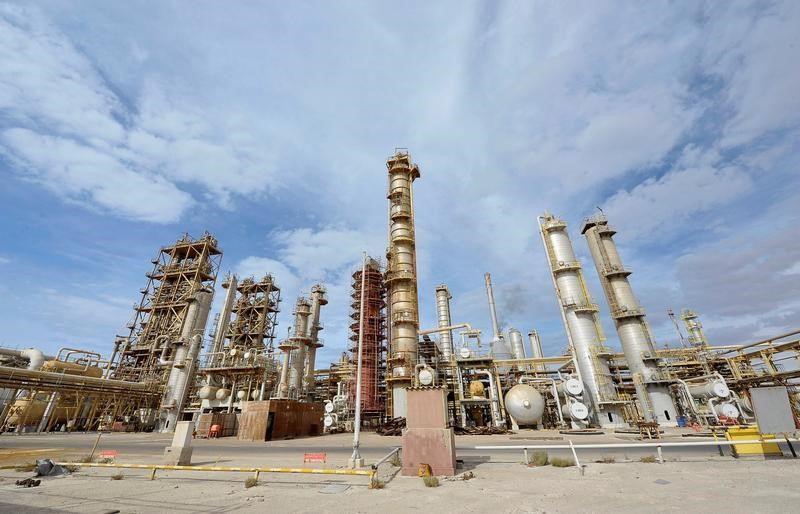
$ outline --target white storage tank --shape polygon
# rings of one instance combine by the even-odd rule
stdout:
[[[584,404],[580,402],[574,402],[567,404],[562,404],[561,408],[563,416],[568,419],[579,420],[585,420],[589,417],[589,412],[588,407]]]
[[[211,400],[215,398],[218,388],[208,385],[203,385],[198,392],[199,398],[203,400]]]
[[[222,388],[218,390],[217,389],[215,396],[217,400],[224,400],[228,397],[230,393],[229,389]]]
[[[721,381],[713,381],[700,385],[689,385],[689,393],[695,398],[728,398],[730,395],[730,391],[725,383]]]
[[[545,403],[541,394],[531,386],[523,384],[518,384],[511,388],[505,395],[505,407],[508,414],[520,425],[531,425],[536,424],[540,421],[545,409]]]

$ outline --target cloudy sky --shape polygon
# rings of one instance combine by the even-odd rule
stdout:
[[[618,342],[578,224],[601,206],[618,229],[618,243],[660,345],[678,340],[665,309],[698,311],[713,343],[741,343],[800,326],[800,29],[800,2],[411,2],[400,7],[394,2],[120,2],[61,0],[0,5],[0,346],[79,346],[109,352],[116,333],[122,333],[156,250],[186,233],[213,232],[224,252],[222,272],[276,276],[285,293],[279,333],[289,328],[293,299],[319,280],[329,287],[321,365],[335,358],[346,347],[349,276],[364,251],[380,256],[386,248],[386,159],[398,146],[409,148],[423,175],[415,184],[422,326],[434,326],[434,286],[447,282],[453,294],[453,319],[490,331],[482,274],[493,273],[500,319],[506,327],[540,330],[547,354],[563,352],[565,336],[537,231],[536,217],[546,209],[567,220],[612,347]]]

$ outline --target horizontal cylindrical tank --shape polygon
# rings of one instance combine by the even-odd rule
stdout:
[[[218,400],[222,400],[226,399],[229,395],[231,390],[222,388],[218,390],[217,390],[215,394],[215,398]]]
[[[574,378],[569,378],[567,380],[557,384],[556,387],[559,394],[563,395],[578,396],[582,394],[584,389],[583,384],[578,380]]]
[[[244,399],[245,398],[247,394],[246,391],[242,390],[239,390],[236,395],[236,398],[240,400]]]
[[[583,420],[587,419],[589,415],[589,411],[587,406],[580,402],[573,402],[568,404],[564,404],[561,406],[562,414],[565,418],[569,418],[577,420]]]
[[[103,373],[102,369],[98,367],[88,367],[84,365],[73,362],[68,362],[56,360],[49,360],[44,362],[41,368],[42,371],[53,372],[62,372],[66,374],[92,377],[97,378],[101,377]]]
[[[508,414],[520,425],[531,425],[539,422],[544,412],[545,404],[543,397],[537,390],[528,385],[522,384],[518,384],[511,388],[505,395],[505,407]]]
[[[209,385],[205,385],[200,388],[198,392],[198,397],[203,400],[212,400],[216,398],[216,394],[218,390],[218,388]]]
[[[730,395],[730,391],[725,383],[721,381],[713,381],[698,385],[689,385],[689,393],[695,398],[728,398]]]
[[[725,416],[729,418],[738,418],[740,413],[738,408],[732,403],[722,403],[714,406],[715,411],[718,416]]]

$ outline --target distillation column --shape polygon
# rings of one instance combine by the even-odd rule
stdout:
[[[164,398],[161,407],[162,413],[159,430],[163,432],[173,431],[183,409],[196,369],[198,356],[203,342],[203,337],[213,297],[213,292],[203,289],[196,293],[189,304],[185,321],[179,340],[174,343],[176,347],[173,361],[162,361],[163,365],[171,365],[171,367]]]
[[[660,374],[655,345],[644,312],[633,292],[628,279],[631,272],[624,267],[612,237],[616,232],[608,224],[607,218],[602,214],[585,220],[581,232],[586,238],[610,309],[629,369],[633,379],[643,416],[647,421],[656,421],[663,425],[676,425],[676,409],[667,383]]]
[[[301,395],[302,384],[304,376],[306,356],[308,352],[308,347],[311,340],[308,336],[309,326],[308,322],[311,312],[311,303],[305,298],[299,298],[296,307],[295,316],[294,334],[290,339],[295,347],[292,353],[292,368],[289,381],[290,395],[295,398],[299,398]]]
[[[584,280],[580,263],[575,255],[567,230],[566,222],[546,212],[539,219],[540,231],[564,324],[578,371],[585,388],[590,394],[594,421],[605,427],[624,425],[624,419],[620,401],[613,383],[607,359],[610,353],[602,343],[603,339],[601,326],[598,316],[598,306],[592,302]]]
[[[511,358],[511,354],[506,343],[498,322],[495,305],[495,301],[490,273],[486,272],[484,275],[488,302],[492,325],[493,335],[491,343],[491,355],[494,359],[503,360]]]
[[[449,300],[453,298],[449,291],[446,284],[441,284],[435,289],[436,295],[437,321],[439,328],[447,327],[451,326],[451,316]],[[453,350],[453,337],[452,330],[447,330],[438,333],[442,356],[442,361],[449,362],[452,360]]]
[[[308,341],[308,319],[310,315],[311,306],[307,299],[301,297],[297,299],[294,313],[295,317],[291,336],[280,344],[279,348],[283,353],[283,358],[279,383],[277,393],[278,398],[285,399],[296,396],[297,389],[302,379],[303,367],[305,360],[305,348]]]
[[[220,358],[220,354],[224,348],[224,344],[231,318],[235,300],[238,278],[235,274],[231,274],[222,284],[222,288],[228,288],[215,332],[215,336],[213,341],[211,362],[209,367],[214,367]]]
[[[420,177],[419,167],[411,161],[408,152],[399,150],[387,160],[388,176],[389,223],[388,231],[387,268],[385,275],[390,317],[390,354],[387,360],[390,372],[387,378],[392,417],[405,417],[407,408],[405,388],[411,384],[417,359],[418,330],[419,326],[414,217],[412,181]]]
[[[323,327],[320,323],[320,317],[321,307],[328,303],[325,289],[320,283],[311,288],[311,322],[309,328],[309,336],[308,353],[305,366],[305,376],[303,386],[303,394],[306,395],[313,391],[315,383],[314,379],[316,353],[317,349],[322,346],[318,336]]]

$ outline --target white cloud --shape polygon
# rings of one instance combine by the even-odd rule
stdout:
[[[6,257],[0,256],[0,265],[3,265],[8,264],[12,262],[11,259],[10,259]]]
[[[69,139],[41,135],[25,129],[11,129],[0,133],[0,141],[16,157],[23,160],[30,177],[53,192],[78,201],[87,197],[91,200],[90,204],[124,216],[144,221],[161,222],[175,222],[192,203],[191,196],[159,176],[135,172],[114,157]]]
[[[140,96],[137,109],[128,108],[85,54],[77,50],[68,38],[44,18],[39,10],[6,5],[0,8],[0,106],[7,114],[2,151],[16,167],[16,171],[25,174],[66,199],[134,219],[153,222],[175,222],[193,202],[189,193],[179,188],[179,184],[199,185],[213,203],[230,209],[232,195],[258,195],[278,186],[269,152],[269,143],[255,134],[251,117],[238,114],[235,110],[205,110],[191,103],[167,98],[157,81],[149,82]],[[137,55],[146,55],[140,47]]]
[[[800,40],[800,33],[797,29],[797,21],[800,16],[800,4],[792,1],[763,4],[731,3],[716,5],[708,14],[715,18],[722,18],[719,23],[709,24],[708,46],[703,63],[711,73],[719,74],[728,82],[725,94],[734,114],[724,127],[722,145],[726,147],[747,144],[772,131],[796,127],[800,122],[800,72],[795,64]]]
[[[605,202],[604,209],[617,226],[625,229],[624,240],[640,237],[661,238],[678,230],[695,214],[708,211],[720,205],[724,205],[752,187],[752,182],[748,175],[741,170],[731,167],[719,169],[712,167],[700,167],[671,171],[658,179],[653,178],[647,179],[629,191],[620,191]]]

